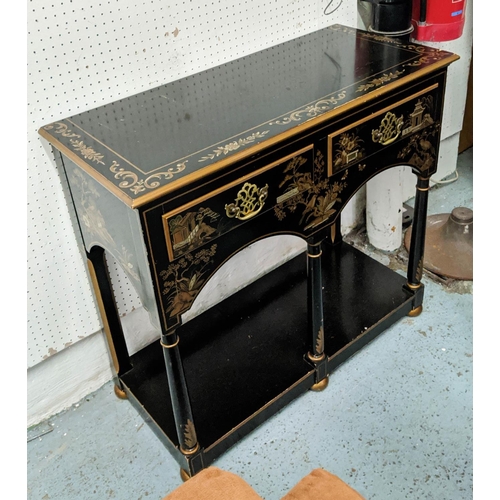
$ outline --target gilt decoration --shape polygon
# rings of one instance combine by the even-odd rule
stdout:
[[[180,259],[175,262],[170,264],[167,269],[160,272],[160,276],[163,281],[163,288],[162,293],[166,298],[167,303],[166,312],[171,318],[181,314],[189,309],[203,286],[206,282],[208,273],[218,246],[214,244],[210,247],[195,253],[188,253]]]
[[[203,162],[214,159],[222,155],[225,156],[232,152],[257,141],[259,139],[263,139],[269,132],[269,130],[255,132],[245,138],[239,138],[239,139],[218,147],[211,152],[204,156],[199,159],[198,162]]]
[[[289,185],[306,184],[311,184],[310,190],[302,192],[296,196],[276,205],[274,209],[275,216],[280,220],[284,219],[288,213],[294,213],[302,210],[301,217],[299,223],[305,231],[314,228],[327,220],[338,211],[333,206],[342,201],[339,197],[339,195],[347,185],[345,182],[335,182],[331,185],[324,174],[325,166],[325,160],[323,154],[317,150],[314,162],[314,178],[320,180],[317,182],[311,182],[310,175],[311,174],[291,171],[291,175],[288,179]]]
[[[220,219],[220,214],[207,207],[201,207],[196,211],[189,211],[185,213],[179,214],[168,221],[168,230],[170,239],[172,243],[173,257],[176,258],[183,254],[193,250],[199,247],[211,239],[220,235],[220,231],[218,227]]]
[[[165,170],[156,172],[149,175],[140,176],[136,173],[130,170],[126,170],[114,159],[107,169],[113,174],[113,178],[119,181],[117,187],[123,190],[128,190],[135,195],[149,190],[153,190],[161,186],[161,181],[171,179],[177,174],[185,170],[186,166],[187,160]],[[104,154],[96,151],[84,142],[81,135],[74,132],[65,124],[61,122],[57,122],[53,124],[45,126],[44,129],[58,135],[69,138],[69,142],[75,153],[78,153],[82,158],[91,162],[106,166],[105,158]]]
[[[405,161],[406,164],[418,168],[420,171],[425,172],[435,167],[437,161],[435,144],[439,142],[441,128],[439,123],[435,123],[420,131],[412,135],[406,145],[398,154],[398,158]]]
[[[103,248],[112,254],[129,277],[138,282],[140,281],[140,277],[132,262],[133,256],[124,245],[118,245],[108,230],[106,221],[98,207],[97,199],[101,196],[95,188],[93,184],[80,170],[75,168],[71,175],[71,184],[79,186],[79,196],[74,198],[75,204],[80,213],[79,218],[82,223],[82,229],[89,237],[88,245],[97,243]]]
[[[184,427],[184,443],[186,447],[186,449],[193,449],[197,444],[197,438],[194,423],[189,419],[188,418],[187,422]]]
[[[334,170],[338,169],[363,156],[364,152],[362,145],[364,141],[361,139],[354,133],[345,132],[347,133],[341,133],[338,140],[335,145],[335,155],[333,158],[333,162]]]

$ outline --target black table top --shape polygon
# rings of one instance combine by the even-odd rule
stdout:
[[[192,179],[246,157],[282,138],[284,133],[292,135],[305,127],[330,118],[350,106],[355,106],[361,101],[372,100],[390,91],[395,85],[448,65],[459,57],[452,53],[339,25],[334,25],[216,67],[44,126],[38,131],[42,136],[130,206],[139,206],[187,183]]]

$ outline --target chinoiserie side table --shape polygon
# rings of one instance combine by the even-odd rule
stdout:
[[[444,51],[335,24],[274,47],[42,127],[39,134],[51,144],[56,163],[67,178],[116,375],[116,394],[129,398],[171,452],[187,476],[202,470],[240,439],[307,389],[323,390],[333,369],[403,316],[420,314],[423,299],[422,270],[429,178],[436,171],[447,68],[458,56]],[[384,170],[401,165],[410,165],[417,178],[413,228],[407,276],[403,277],[341,240],[340,215],[347,202],[368,180]],[[281,234],[295,235],[307,241],[307,250],[183,325],[182,317],[215,272],[237,252],[260,239]],[[158,340],[130,356],[117,311],[105,261],[105,251],[123,267],[160,335]]]

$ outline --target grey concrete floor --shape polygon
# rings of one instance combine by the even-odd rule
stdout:
[[[333,372],[327,390],[318,393],[308,392],[293,402],[218,459],[214,465],[240,475],[266,500],[277,500],[314,468],[322,467],[339,476],[368,499],[409,499],[470,500],[473,495],[473,396],[472,392],[473,360],[473,305],[472,282],[444,283],[423,275],[426,288],[424,312],[416,318],[403,318]],[[128,402],[115,398],[113,384],[109,383],[66,411],[41,424],[34,432],[51,431],[27,443],[27,497],[31,500],[109,499],[158,500],[181,484],[178,465]],[[431,189],[428,214],[446,213],[458,206],[472,208],[472,148],[459,156],[457,181]]]

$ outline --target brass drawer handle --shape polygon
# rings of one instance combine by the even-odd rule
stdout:
[[[394,142],[400,135],[403,124],[403,114],[398,118],[392,112],[387,112],[382,120],[381,124],[378,129],[372,130],[372,138],[373,142],[378,143],[384,146],[388,145]]]
[[[245,183],[238,193],[234,203],[228,204],[225,205],[226,215],[231,218],[236,218],[242,220],[247,220],[255,216],[262,210],[265,201],[268,195],[268,184],[259,189],[255,184]]]

